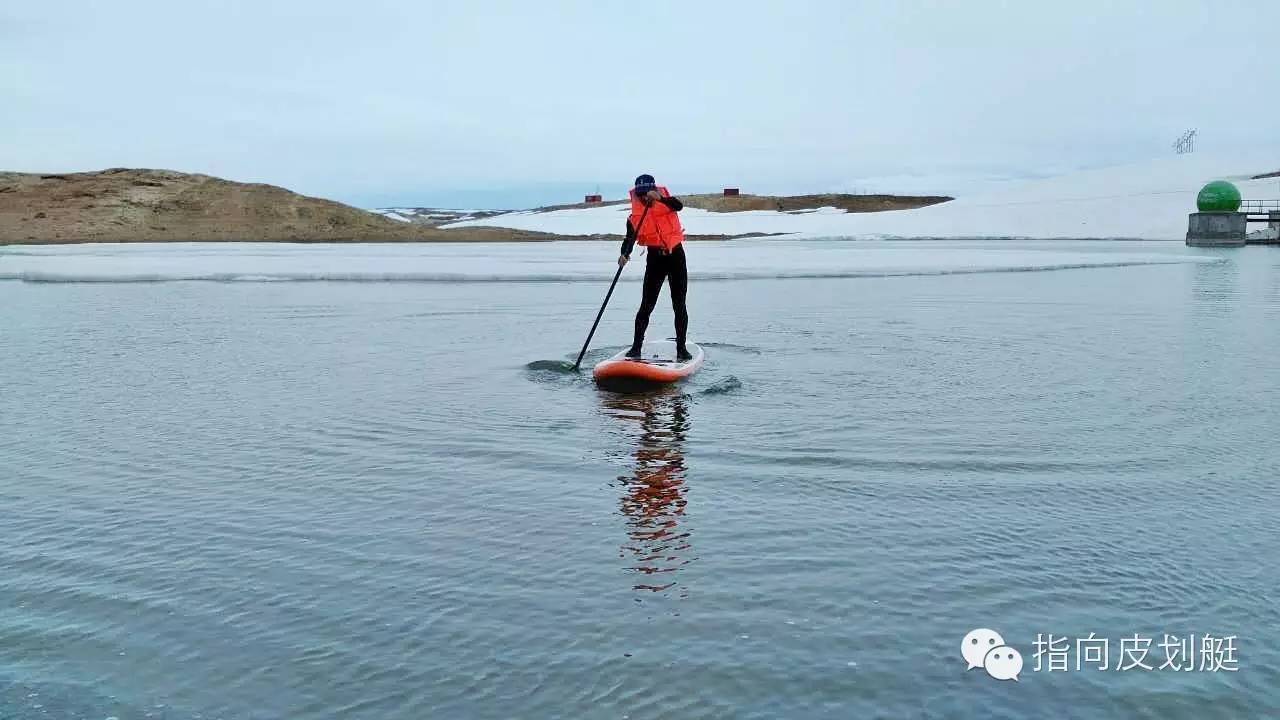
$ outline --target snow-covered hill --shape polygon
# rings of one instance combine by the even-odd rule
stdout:
[[[1202,153],[1173,156],[1137,164],[1077,172],[1055,177],[1028,181],[920,209],[871,213],[846,213],[833,207],[792,213],[765,211],[717,213],[689,208],[681,213],[686,231],[692,234],[739,235],[754,233],[791,233],[805,237],[897,238],[902,237],[1138,238],[1175,240],[1185,237],[1187,214],[1195,211],[1195,195],[1206,182],[1222,178],[1236,183],[1246,199],[1280,199],[1280,179],[1250,180],[1253,176],[1280,170],[1280,152],[1272,151],[1243,157]],[[621,234],[628,211],[626,204],[545,212],[525,211],[448,224],[442,227],[494,226],[570,235]]]
[[[502,213],[501,211],[483,210],[449,209],[427,208],[397,207],[399,208],[377,208],[369,211],[395,221],[406,223],[413,223],[430,226],[438,226],[443,224],[482,219]]]

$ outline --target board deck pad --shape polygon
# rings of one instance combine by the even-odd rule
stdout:
[[[693,357],[686,361],[677,360],[675,341],[651,341],[642,345],[642,357],[638,359],[626,359],[626,349],[597,364],[594,369],[593,376],[597,382],[603,384],[628,382],[632,384],[641,383],[658,384],[675,382],[691,375],[701,367],[705,358],[704,350],[695,343],[687,343],[687,349]]]

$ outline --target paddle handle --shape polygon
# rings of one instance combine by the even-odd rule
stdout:
[[[602,317],[604,311],[625,266],[620,264],[615,274],[611,284],[598,313],[581,350],[573,366],[574,371],[578,370],[583,357],[595,332]],[[649,210],[649,206],[646,206],[634,230],[637,237]]]

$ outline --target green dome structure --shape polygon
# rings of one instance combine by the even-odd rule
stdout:
[[[1238,210],[1241,204],[1241,195],[1237,187],[1230,182],[1218,180],[1208,183],[1200,190],[1196,200],[1199,212],[1234,212]]]

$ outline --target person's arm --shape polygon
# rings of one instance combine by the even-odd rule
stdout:
[[[673,196],[663,197],[658,191],[654,190],[649,192],[646,196],[650,201],[656,201],[660,202],[674,212],[679,212],[684,208],[683,203],[678,198]]]
[[[626,221],[626,229],[624,239],[621,248],[621,255],[629,258],[636,241],[636,234],[634,229],[631,224],[629,217]]]

